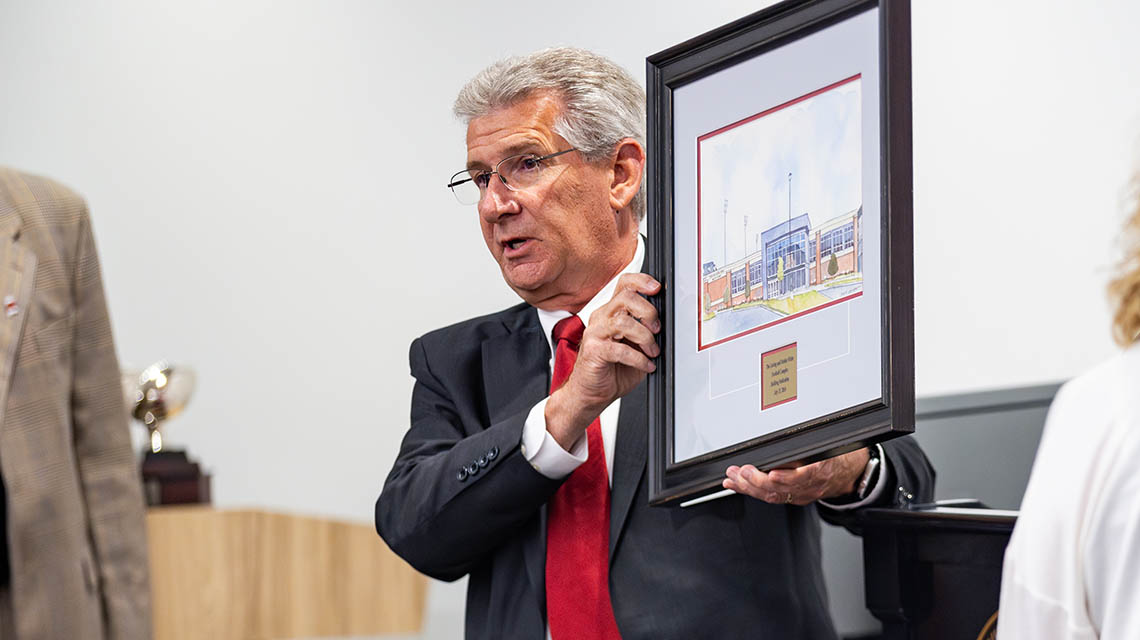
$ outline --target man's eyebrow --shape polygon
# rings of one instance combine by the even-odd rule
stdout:
[[[502,155],[496,162],[504,158],[528,153],[532,153],[538,155],[543,155],[544,151],[539,143],[532,141],[523,141],[511,145],[502,150]],[[491,168],[487,164],[477,161],[472,161],[467,163],[467,170]]]

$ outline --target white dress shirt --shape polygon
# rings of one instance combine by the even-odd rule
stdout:
[[[997,636],[1003,640],[1076,640],[1140,638],[1140,471],[1140,344],[1063,386],[1051,407],[1017,522],[1004,561]]]
[[[587,439],[584,435],[566,452],[546,429],[545,416],[546,398],[533,407],[524,426],[521,445],[523,455],[537,471],[552,479],[564,478],[589,458]],[[611,300],[619,278],[626,273],[640,273],[644,257],[644,239],[639,235],[636,251],[632,261],[597,293],[578,314],[584,325],[588,326],[590,315]],[[612,488],[613,468],[613,457],[620,404],[620,398],[613,401],[599,416],[609,482]],[[552,342],[552,332],[557,322],[573,314],[567,311],[548,311],[537,309],[541,324],[550,348],[551,358],[548,364],[552,371],[553,367],[555,346]]]

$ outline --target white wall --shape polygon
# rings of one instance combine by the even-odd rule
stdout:
[[[515,302],[481,244],[473,211],[458,207],[442,184],[464,161],[463,130],[449,115],[450,102],[464,80],[499,56],[556,44],[583,46],[611,56],[642,79],[645,56],[759,8],[725,0],[623,3],[585,0],[563,5],[538,3],[235,2],[0,0],[0,162],[58,178],[85,194],[93,209],[121,359],[140,366],[162,357],[196,366],[200,384],[190,410],[169,425],[168,440],[188,448],[214,472],[216,504],[265,506],[366,521],[405,428],[408,405],[407,345],[416,335]],[[1072,376],[1111,352],[1102,289],[1120,211],[1119,195],[1136,157],[1140,84],[1134,81],[1140,41],[1125,31],[1140,22],[1140,9],[1127,0],[1088,4],[1036,2],[956,3],[914,0],[914,103],[918,391],[931,393],[1024,384]]]
[[[1130,0],[1078,3],[1054,1],[942,2],[914,0],[914,174],[917,391],[930,394],[1062,380],[1077,374],[1113,352],[1104,289],[1114,261],[1112,250],[1123,219],[1123,196],[1130,175],[1140,167],[1140,43],[1135,28],[1140,22],[1140,4]]]

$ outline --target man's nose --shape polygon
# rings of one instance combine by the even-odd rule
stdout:
[[[519,207],[515,192],[509,189],[496,175],[489,180],[487,187],[480,200],[478,207],[480,214],[487,223],[497,223],[502,216],[518,213]]]

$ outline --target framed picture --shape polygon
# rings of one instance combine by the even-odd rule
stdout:
[[[908,0],[788,0],[647,58],[648,134],[649,271],[666,285],[655,301],[663,321],[661,362],[649,381],[651,503],[664,505],[719,489],[728,465],[751,463],[763,469],[814,461],[914,431],[910,64],[910,16]]]

